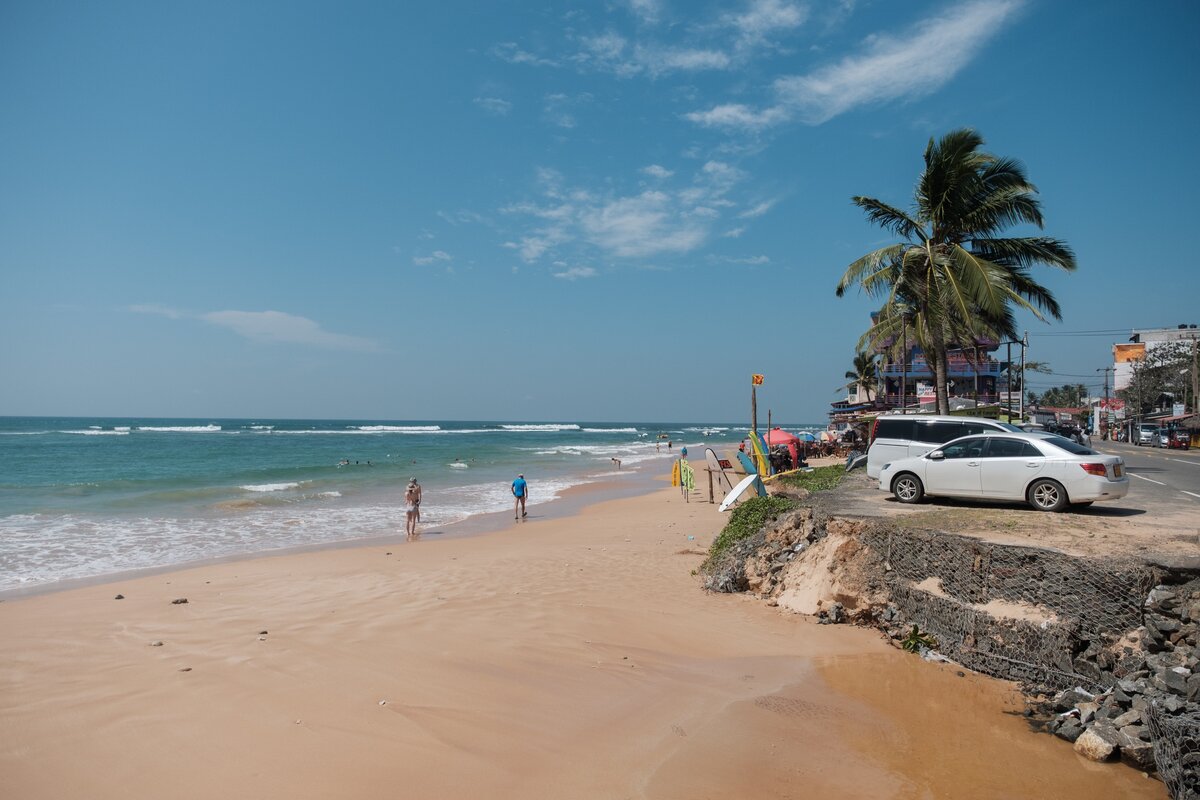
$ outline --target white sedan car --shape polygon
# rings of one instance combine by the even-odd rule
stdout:
[[[1044,433],[990,433],[958,438],[922,456],[897,460],[886,464],[881,471],[879,489],[893,493],[900,502],[916,503],[926,496],[974,498],[1001,501],[1024,501],[1041,511],[1061,511],[1069,505],[1086,506],[1093,502],[1119,499],[1127,494],[1130,483],[1121,457],[1103,455],[1063,437]]]

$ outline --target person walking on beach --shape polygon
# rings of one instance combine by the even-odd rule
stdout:
[[[524,518],[526,514],[525,506],[528,493],[528,486],[523,474],[519,474],[510,487],[515,500],[514,513],[514,519]]]
[[[409,539],[415,539],[417,535],[417,525],[420,519],[419,512],[422,490],[416,478],[411,477],[405,492],[406,532]]]

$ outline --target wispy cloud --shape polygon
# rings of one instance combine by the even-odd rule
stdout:
[[[764,255],[757,256],[736,258],[731,258],[727,259],[729,263],[745,265],[760,265],[770,263],[770,258]]]
[[[593,267],[577,267],[566,268],[564,271],[552,273],[555,278],[571,281],[595,277],[598,273]]]
[[[642,168],[641,172],[644,174],[657,179],[665,179],[670,177],[675,173],[658,164],[653,164]]]
[[[426,256],[419,256],[413,257],[412,262],[414,265],[423,266],[432,264],[436,262],[449,262],[453,260],[449,254],[441,250],[436,250]]]
[[[1022,0],[982,0],[953,8],[919,24],[907,34],[897,37],[882,35],[870,42],[863,53],[853,55],[809,75],[780,78],[774,85],[781,102],[795,109],[801,119],[810,124],[819,124],[858,106],[926,95],[944,86],[980,53],[982,45],[995,35],[1023,4]]]
[[[493,114],[500,115],[507,115],[514,106],[510,101],[497,97],[476,97],[472,100],[476,105]]]
[[[326,349],[373,351],[380,350],[378,343],[369,339],[326,331],[316,322],[304,317],[277,311],[238,311],[234,310],[194,313],[156,304],[128,305],[127,310],[136,313],[157,315],[176,320],[197,320],[228,329],[250,340],[268,343],[284,343],[314,346]]]
[[[710,160],[694,173],[689,182],[677,188],[661,184],[673,173],[655,164],[641,171],[661,179],[655,187],[631,194],[594,192],[565,186],[562,176],[549,169],[538,174],[543,197],[540,202],[527,201],[511,204],[500,211],[518,219],[531,220],[531,227],[504,245],[518,252],[523,260],[532,262],[565,249],[582,247],[603,250],[611,257],[634,258],[691,252],[705,242],[724,212],[735,204],[726,196],[746,177],[740,169],[720,161]]]
[[[555,60],[536,55],[522,49],[515,42],[506,42],[497,45],[491,49],[494,56],[510,63],[537,66],[558,66]]]
[[[776,101],[759,109],[740,103],[719,104],[706,110],[688,112],[684,117],[701,126],[753,133],[795,119],[811,125],[821,124],[856,107],[924,96],[944,86],[981,53],[982,46],[1005,26],[1021,8],[1025,0],[976,0],[970,3],[951,7],[900,35],[882,34],[869,38],[860,51],[808,74],[779,77],[772,86]],[[747,23],[746,31],[756,30],[754,24]]]
[[[686,113],[685,118],[703,127],[734,129],[755,132],[768,128],[788,120],[790,116],[788,110],[779,105],[759,110],[739,103],[717,105],[705,111],[697,111]]]
[[[743,219],[760,217],[765,214],[774,206],[775,201],[763,201],[748,209],[738,214],[738,217]]]
[[[748,46],[762,43],[775,33],[783,31],[790,31],[801,26],[808,18],[808,9],[796,3],[782,2],[782,0],[753,0],[742,13],[724,15],[723,21],[736,31],[741,46]]]
[[[372,340],[323,330],[319,324],[307,318],[276,311],[245,311],[227,310],[200,314],[199,319],[214,325],[228,329],[250,340],[259,342],[309,345],[326,349],[372,351],[379,350],[378,344]]]
[[[739,238],[746,230],[746,226],[733,228],[720,235],[725,238]]]
[[[631,11],[642,21],[648,24],[656,24],[659,20],[662,14],[662,10],[663,3],[659,0],[628,0]]]

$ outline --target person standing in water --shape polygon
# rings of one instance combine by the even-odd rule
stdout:
[[[416,478],[411,477],[405,492],[406,530],[409,539],[415,539],[417,535],[417,525],[419,521],[419,508],[422,494],[422,490]]]
[[[525,506],[528,493],[528,485],[522,474],[519,474],[510,487],[515,500],[514,511],[514,519],[524,518],[526,514]]]

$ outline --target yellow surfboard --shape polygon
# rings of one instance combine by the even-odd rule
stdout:
[[[766,478],[770,473],[770,465],[765,453],[760,439],[756,432],[750,430],[749,437],[751,442],[757,469],[760,476]]]

